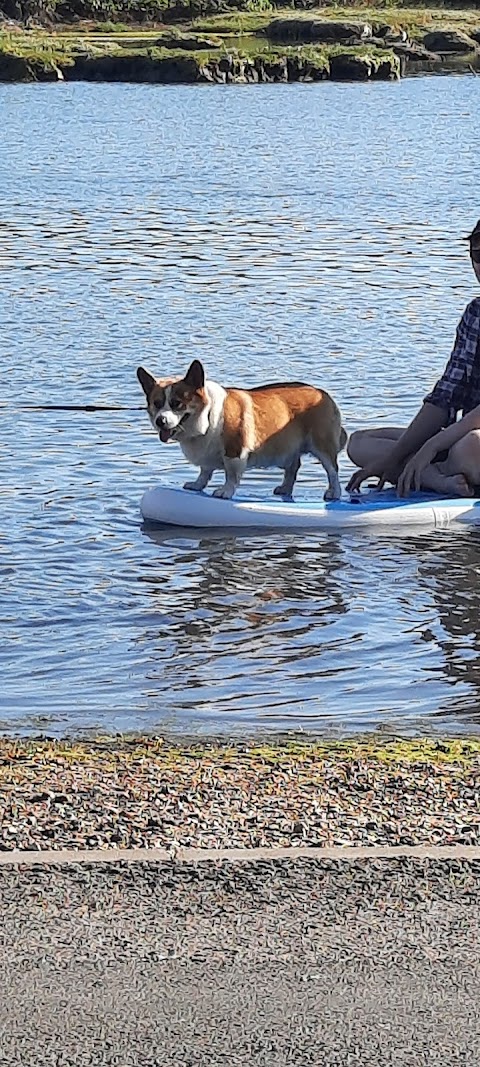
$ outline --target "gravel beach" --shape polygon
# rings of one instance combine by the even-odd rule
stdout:
[[[281,740],[266,744],[203,742],[176,744],[157,738],[110,738],[79,742],[0,739],[0,850],[26,850],[147,847],[182,847],[214,848],[305,845],[315,846],[480,844],[480,815],[478,799],[480,780],[480,742],[473,740],[381,740],[369,738],[329,743]]]

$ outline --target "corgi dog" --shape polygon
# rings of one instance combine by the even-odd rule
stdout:
[[[195,359],[182,379],[157,379],[141,366],[137,370],[137,376],[146,396],[148,412],[152,425],[163,443],[173,440],[179,444],[187,460],[201,470],[196,480],[185,482],[184,489],[200,492],[205,489],[216,470],[225,471],[225,484],[215,490],[213,496],[229,499],[234,495],[247,468],[278,468],[284,471],[283,482],[273,490],[276,495],[290,499],[303,455],[312,455],[324,466],[328,480],[328,487],[324,495],[324,500],[335,500],[341,497],[337,458],[347,441],[338,407],[327,392],[301,382],[275,383],[247,389],[227,388],[206,379],[203,365]]]

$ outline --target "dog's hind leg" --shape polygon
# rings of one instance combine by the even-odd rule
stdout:
[[[335,450],[331,448],[322,448],[312,443],[311,454],[318,459],[326,471],[328,480],[328,487],[323,497],[327,501],[340,499],[341,495],[341,487],[339,479],[338,468],[337,455]]]
[[[284,479],[282,483],[273,490],[274,495],[280,496],[284,498],[291,498],[296,478],[301,464],[298,454],[284,469]]]

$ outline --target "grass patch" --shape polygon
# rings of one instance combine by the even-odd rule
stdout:
[[[240,11],[230,14],[199,18],[192,21],[191,26],[196,32],[225,34],[227,35],[259,33],[267,27],[275,13],[274,8],[265,13],[252,13]]]
[[[0,50],[25,59],[49,57],[53,59],[58,59],[71,51],[70,44],[59,42],[53,37],[47,34],[37,36],[5,33],[0,35]]]
[[[386,764],[434,766],[455,765],[467,768],[480,761],[480,740],[455,738],[380,739],[375,735],[367,735],[338,741],[326,741],[283,738],[260,743],[254,742],[187,741],[183,743],[172,743],[160,737],[99,737],[86,741],[53,740],[49,739],[23,740],[0,738],[0,773],[11,771],[15,764],[31,765],[69,763],[92,764],[101,763],[114,764],[120,759],[124,764],[154,760],[170,767],[186,761],[203,762],[225,766],[246,763],[265,763],[274,766],[331,762],[345,763],[363,761]]]
[[[358,16],[368,22],[382,22],[390,25],[395,29],[404,29],[414,35],[434,27],[448,27],[467,30],[480,26],[480,11],[472,8],[459,10],[447,8],[442,5],[435,7],[420,7],[416,5],[399,4],[397,0],[394,4],[387,3],[383,6],[376,6],[357,4],[353,7],[335,6],[328,8],[328,17],[334,19],[354,19]],[[323,18],[323,9],[317,13],[319,18]],[[296,13],[296,17],[301,17],[300,13]]]

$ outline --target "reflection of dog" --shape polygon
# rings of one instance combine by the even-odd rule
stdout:
[[[183,379],[156,379],[140,366],[136,373],[146,395],[151,422],[164,443],[172,439],[178,441],[187,460],[201,469],[196,481],[186,483],[184,488],[200,492],[206,487],[215,470],[225,470],[225,484],[212,495],[229,499],[233,496],[246,469],[278,467],[284,470],[284,482],[274,490],[275,494],[286,497],[291,496],[302,454],[310,454],[319,460],[327,473],[328,487],[325,500],[339,499],[341,492],[338,473],[337,455],[346,444],[347,436],[341,425],[340,412],[329,394],[312,386],[296,382],[271,384],[247,390],[223,387],[205,379],[203,365],[195,359]]]

